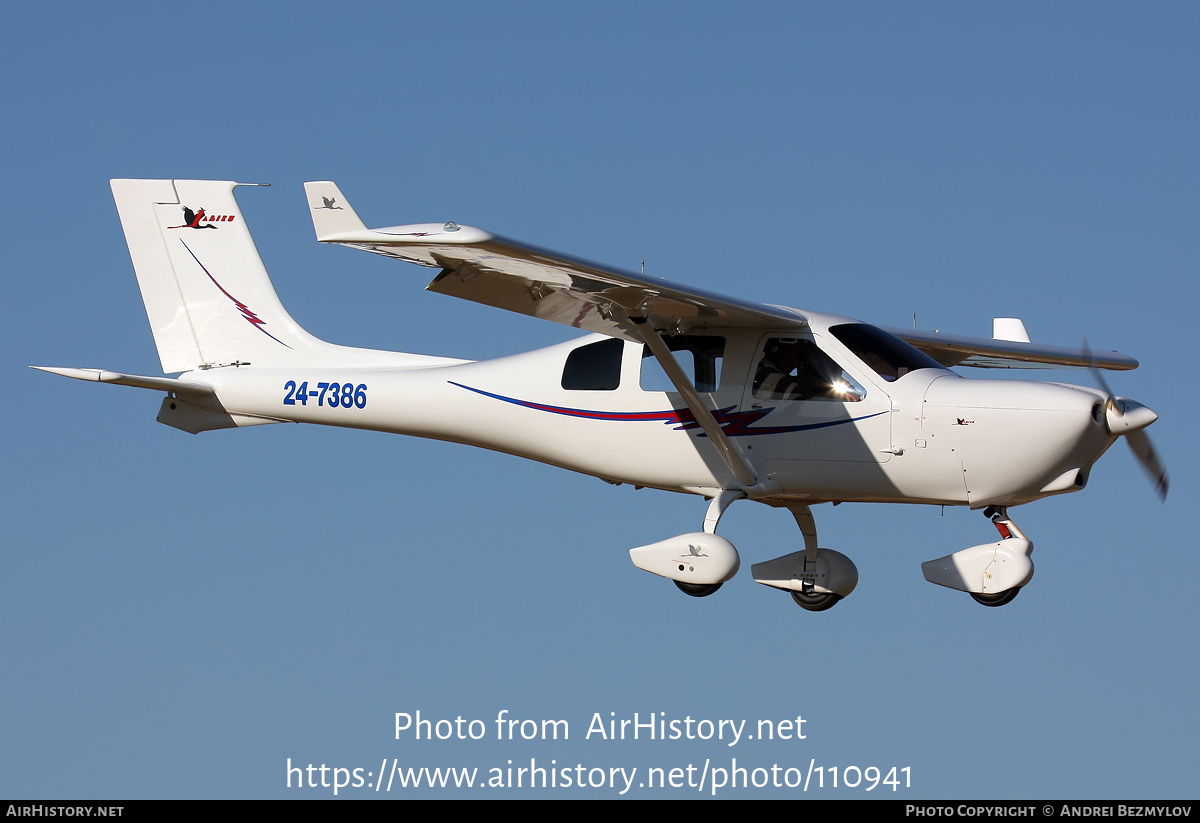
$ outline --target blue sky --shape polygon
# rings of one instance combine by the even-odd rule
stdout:
[[[385,758],[416,767],[576,766],[607,768],[714,766],[910,767],[912,787],[895,798],[1195,797],[1196,675],[1195,437],[1185,428],[1200,395],[1181,354],[1195,349],[1198,17],[1193,4],[603,4],[446,4],[208,4],[22,5],[9,8],[0,40],[6,186],[0,241],[9,288],[3,306],[5,595],[0,601],[0,797],[328,797],[331,791],[286,789],[286,761],[375,770]],[[314,243],[300,183],[334,179],[369,224],[455,220],[559,250],[749,299],[846,314],[878,323],[987,335],[993,315],[1022,316],[1035,340],[1124,350],[1144,365],[1109,382],[1162,415],[1150,431],[1172,474],[1171,500],[1161,506],[1121,443],[1097,465],[1087,490],[1012,511],[1037,545],[1035,581],[1009,607],[989,610],[922,580],[919,562],[993,538],[985,518],[964,509],[850,505],[816,509],[822,543],[852,556],[862,575],[857,592],[830,612],[809,615],[742,573],[714,597],[696,601],[630,565],[626,549],[700,527],[702,500],[624,487],[468,447],[348,431],[282,425],[190,436],[155,423],[156,394],[66,381],[26,369],[31,364],[101,367],[155,375],[159,366],[107,183],[110,177],[196,177],[272,183],[239,199],[283,302],[304,327],[331,342],[480,359],[561,342],[570,330],[422,291],[427,271]],[[806,719],[804,741],[585,741],[594,713],[621,718]],[[568,720],[570,741],[396,741],[396,711],[432,718]],[[740,502],[721,524],[748,565],[800,547],[788,514]],[[722,796],[871,797],[882,791],[749,789]],[[613,797],[613,789],[494,792],[498,796]],[[635,797],[696,797],[696,789],[633,789]],[[1088,383],[1086,374],[1047,371],[1033,376]]]

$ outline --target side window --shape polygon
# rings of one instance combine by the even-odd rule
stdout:
[[[842,402],[856,402],[863,399],[866,391],[811,340],[800,338],[771,338],[765,345],[754,375],[752,393],[755,398],[791,400],[822,400]]]
[[[724,337],[692,335],[665,336],[664,341],[685,373],[692,381],[699,392],[714,392],[719,388],[725,341]],[[648,347],[643,346],[642,364],[639,383],[642,390],[672,392],[677,390]]]
[[[604,391],[616,390],[620,383],[621,364],[624,342],[616,337],[575,348],[567,357],[561,381],[562,388],[567,390]]]

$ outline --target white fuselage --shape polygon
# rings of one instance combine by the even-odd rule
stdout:
[[[965,379],[943,368],[920,368],[886,380],[828,331],[851,320],[808,313],[812,333],[782,332],[776,335],[719,328],[696,334],[723,338],[719,382],[698,387],[731,441],[757,476],[748,496],[777,502],[829,500],[1011,505],[1082,488],[1091,465],[1114,441],[1096,410],[1104,395],[1081,387],[1018,381]],[[452,441],[518,455],[617,482],[696,493],[739,486],[676,392],[649,388],[642,344],[595,335],[524,354],[476,362],[397,355],[397,366],[388,366],[386,353],[373,353],[370,366],[306,367],[219,367],[182,375],[212,385],[223,409],[232,415],[359,428]],[[755,384],[755,370],[770,340],[807,338],[843,370],[842,377],[859,390],[848,399],[793,399],[762,397]],[[573,351],[607,341],[603,364],[564,378]]]

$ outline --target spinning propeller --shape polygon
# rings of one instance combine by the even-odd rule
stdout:
[[[1105,406],[1105,423],[1109,433],[1115,436],[1123,436],[1140,464],[1150,478],[1161,500],[1165,501],[1169,487],[1169,480],[1164,467],[1144,429],[1158,419],[1158,415],[1150,409],[1131,399],[1114,395],[1100,370],[1093,365],[1088,366],[1106,397]],[[1083,341],[1083,351],[1090,365],[1093,361],[1086,340]]]

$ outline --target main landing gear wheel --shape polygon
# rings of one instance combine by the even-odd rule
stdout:
[[[830,609],[841,600],[842,596],[832,592],[822,593],[809,593],[792,590],[790,594],[797,605],[808,611],[817,612]]]
[[[970,596],[977,602],[985,606],[992,607],[997,607],[1002,606],[1012,601],[1020,591],[1022,587],[1014,587],[1003,591],[995,593],[981,593],[969,592]]]
[[[684,593],[694,597],[706,597],[721,589],[722,583],[710,584],[705,584],[691,583],[675,580],[675,585]]]

